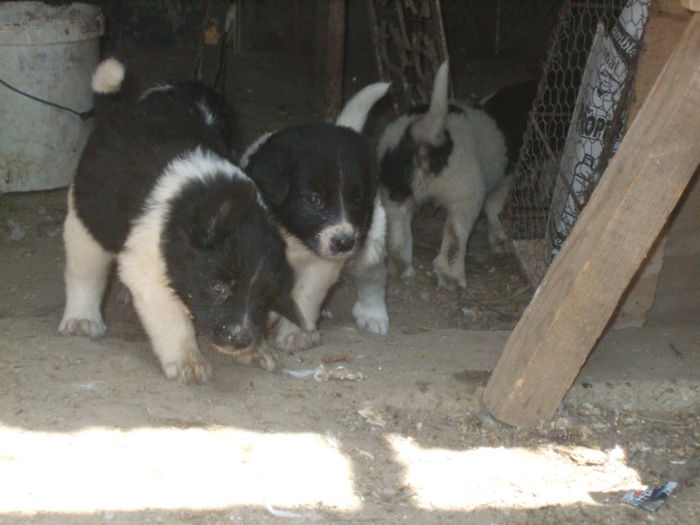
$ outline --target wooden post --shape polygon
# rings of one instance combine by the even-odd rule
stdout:
[[[326,0],[317,2],[316,15],[316,48],[315,53],[316,89],[321,103],[318,108],[324,115],[325,119],[331,121],[335,119],[340,112],[342,99],[346,8],[345,0]]]
[[[681,39],[629,129],[594,193],[509,339],[486,387],[483,401],[494,416],[505,423],[521,426],[533,426],[541,421],[550,419],[603,331],[619,300],[676,205],[700,161],[700,14],[694,14]]]
[[[225,32],[226,20],[230,3],[226,0],[208,0],[203,21],[203,31],[195,64],[193,78],[203,82],[221,93],[225,93],[225,77],[226,73],[225,52]]]

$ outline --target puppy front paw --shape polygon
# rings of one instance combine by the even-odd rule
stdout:
[[[399,254],[389,254],[387,259],[388,263],[388,270],[390,275],[394,276],[398,276],[402,278],[411,278],[415,276],[415,270],[410,261],[406,262]]]
[[[464,267],[456,264],[447,264],[444,257],[440,253],[433,261],[432,267],[438,281],[438,286],[447,290],[448,291],[454,291],[458,287],[465,289],[466,287],[466,277]]]
[[[320,333],[316,330],[305,331],[299,330],[301,331],[289,333],[283,337],[277,337],[275,340],[275,346],[280,350],[286,351],[290,353],[294,353],[298,351],[305,350],[319,345],[321,341]]]
[[[162,367],[165,374],[168,379],[177,379],[188,384],[193,383],[202,383],[209,380],[213,377],[213,371],[211,366],[198,350],[185,351],[185,356],[178,360],[174,361],[170,361],[162,363]]]
[[[388,333],[389,323],[389,318],[386,306],[382,301],[371,305],[363,304],[358,301],[353,307],[352,312],[358,327],[372,333],[384,335]]]
[[[224,348],[214,344],[213,346],[220,352],[229,356],[233,357],[234,362],[238,364],[247,366],[256,365],[267,371],[274,371],[278,364],[277,359],[272,349],[260,347],[256,349],[246,349],[240,350],[236,349]]]
[[[61,322],[58,328],[59,332],[63,335],[67,335],[86,336],[94,338],[103,336],[106,331],[106,327],[100,315],[89,318],[64,318]]]
[[[503,229],[492,229],[489,231],[488,238],[489,244],[492,251],[497,254],[502,254],[507,253],[509,249],[508,238]]]

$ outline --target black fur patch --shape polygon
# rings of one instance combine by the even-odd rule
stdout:
[[[343,208],[347,219],[358,231],[358,248],[364,244],[372,219],[378,183],[370,148],[366,138],[347,128],[326,124],[305,124],[287,128],[272,135],[250,157],[245,171],[255,182],[278,223],[303,242],[313,251],[318,253],[317,236],[323,229],[340,221]]]
[[[450,133],[446,131],[443,143],[438,146],[416,142],[410,131],[411,126],[408,125],[397,147],[387,150],[380,161],[380,182],[388,190],[390,200],[397,202],[404,202],[413,196],[412,186],[415,175],[417,156],[426,154],[431,176],[439,176],[447,165],[454,146]]]
[[[105,249],[115,253],[120,251],[126,239],[131,222],[142,212],[142,205],[165,168],[176,156],[199,147],[210,150],[225,158],[229,157],[229,150],[220,129],[207,125],[197,107],[192,102],[192,93],[198,90],[206,90],[205,86],[192,84],[187,90],[172,89],[154,92],[143,100],[121,102],[98,108],[96,128],[88,140],[79,164],[74,183],[74,192],[77,215]]]
[[[162,237],[163,251],[172,287],[183,300],[208,336],[218,344],[226,344],[224,327],[232,318],[239,319],[247,314],[252,337],[256,340],[261,338],[268,310],[274,310],[297,322],[296,313],[289,300],[293,278],[284,256],[285,246],[269,216],[255,201],[257,192],[251,182],[220,177],[205,183],[199,181],[188,184],[172,202]],[[223,340],[217,341],[223,333]]]
[[[537,91],[537,81],[527,81],[505,87],[500,90],[483,104],[483,108],[496,122],[506,139],[508,162],[511,166],[517,162],[519,153],[527,126],[527,118]]]
[[[438,146],[427,145],[430,171],[433,176],[439,176],[449,162],[449,158],[454,148],[454,143],[449,132],[445,131],[444,141]]]

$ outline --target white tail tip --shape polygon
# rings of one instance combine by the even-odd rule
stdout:
[[[118,92],[125,77],[125,66],[115,58],[107,58],[98,64],[92,76],[91,87],[95,93],[108,94]]]
[[[350,128],[358,132],[362,131],[370,111],[373,106],[379,99],[385,95],[391,83],[381,82],[368,85],[351,98],[346,104],[336,121],[336,125]]]
[[[436,145],[441,140],[446,124],[449,106],[448,101],[449,75],[449,67],[448,62],[446,59],[438,69],[435,76],[430,106],[428,112],[415,123],[412,129],[413,138]]]

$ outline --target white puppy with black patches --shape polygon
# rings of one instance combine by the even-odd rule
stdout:
[[[378,156],[380,167],[380,190],[388,221],[388,258],[390,269],[404,277],[413,276],[415,272],[412,264],[413,244],[411,225],[413,214],[419,204],[431,198],[448,211],[440,251],[433,263],[433,269],[440,286],[445,288],[466,287],[465,262],[467,241],[479,214],[484,208],[490,227],[489,239],[495,246],[506,238],[498,216],[503,207],[508,190],[509,179],[505,175],[507,163],[505,138],[495,122],[484,110],[448,104],[448,65],[445,61],[436,73],[430,106],[414,109],[409,114],[401,116],[387,126],[378,143]]]
[[[276,329],[275,344],[278,348],[294,351],[311,347],[321,342],[317,324],[322,304],[329,290],[343,272],[356,284],[357,296],[352,312],[359,327],[374,333],[387,334],[389,318],[385,302],[386,271],[384,262],[386,218],[377,190],[378,184],[375,165],[367,139],[360,135],[370,110],[376,101],[386,93],[389,83],[377,83],[364,88],[347,103],[334,125],[317,123],[299,125],[264,135],[249,147],[241,161],[241,165],[258,186],[281,231],[286,244],[286,256],[294,273],[293,297],[301,312],[302,322],[296,323],[283,319]]]

